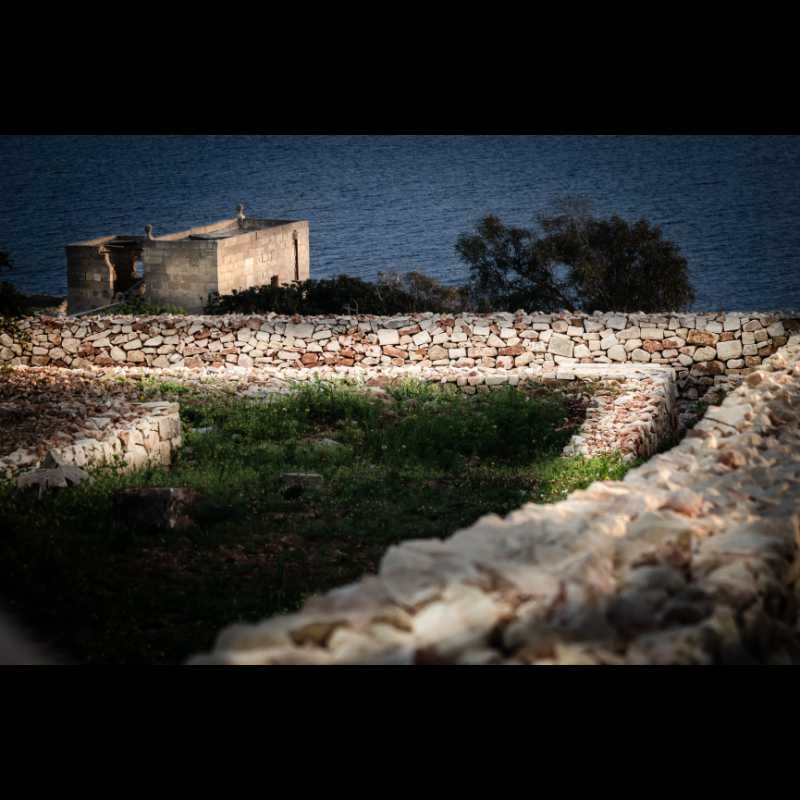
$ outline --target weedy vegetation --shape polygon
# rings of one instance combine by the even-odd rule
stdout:
[[[372,394],[357,386],[317,382],[300,385],[288,394],[255,400],[209,392],[175,382],[145,379],[141,387],[146,396],[180,400],[185,443],[171,467],[151,467],[128,475],[107,467],[96,471],[94,480],[32,500],[7,484],[0,488],[0,594],[12,612],[62,658],[81,663],[180,663],[193,653],[209,649],[220,629],[239,620],[251,622],[299,608],[306,598],[376,571],[388,546],[408,538],[444,538],[488,513],[506,514],[526,502],[552,503],[596,480],[621,478],[629,467],[616,457],[564,458],[559,453],[581,422],[583,405],[570,390],[553,386],[497,390],[469,397],[451,387],[403,381]],[[194,488],[205,497],[191,528],[179,532],[139,530],[112,514],[112,495],[118,489],[136,486],[172,486]],[[289,494],[281,477],[285,472],[315,472],[322,476],[321,487]]]

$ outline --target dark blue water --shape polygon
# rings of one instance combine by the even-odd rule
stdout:
[[[454,251],[455,239],[487,211],[510,223],[528,225],[560,195],[585,195],[598,215],[618,213],[630,219],[644,217],[658,224],[688,259],[699,309],[739,310],[800,308],[800,137],[718,136],[315,136],[292,137],[0,136],[0,245],[10,249],[16,268],[9,278],[25,291],[65,292],[64,244],[111,233],[140,233],[149,221],[158,235],[232,216],[237,202],[244,201],[250,216],[310,219],[312,277],[325,277],[344,272],[371,280],[381,270],[421,270],[450,284],[463,281],[467,272]]]

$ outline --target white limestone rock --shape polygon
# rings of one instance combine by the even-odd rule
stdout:
[[[711,347],[698,347],[695,351],[693,357],[694,362],[714,361],[716,357],[716,350]]]
[[[567,357],[573,357],[574,343],[569,337],[558,333],[553,333],[549,340],[547,352],[557,355]]]
[[[627,360],[627,352],[624,346],[617,344],[609,348],[606,355],[613,361],[623,362]]]
[[[727,341],[721,341],[716,344],[716,352],[719,359],[724,361],[737,358],[742,355],[742,341],[735,339]]]
[[[600,346],[602,350],[607,350],[610,348],[619,344],[619,341],[616,336],[612,334],[601,339]]]
[[[782,322],[778,321],[767,327],[766,332],[771,337],[778,337],[785,336],[786,331]]]
[[[377,332],[379,343],[381,346],[392,345],[400,344],[400,337],[397,329],[382,329]],[[447,341],[449,337],[445,337],[443,341]]]
[[[614,330],[622,330],[626,328],[627,322],[627,318],[624,316],[610,316],[605,319],[607,328]]]

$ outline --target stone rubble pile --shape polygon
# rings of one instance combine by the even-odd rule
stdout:
[[[800,663],[797,594],[800,576],[800,339],[797,335],[714,406],[680,444],[628,473],[622,482],[600,481],[552,506],[528,504],[504,518],[491,514],[445,540],[410,540],[387,550],[377,574],[308,601],[301,611],[250,625],[236,624],[221,632],[211,653],[191,658],[192,664],[619,664]]]
[[[789,333],[800,328],[800,320],[787,312],[765,314],[756,312],[706,314],[540,313],[508,313],[447,315],[427,313],[385,317],[363,316],[308,317],[262,316],[110,317],[30,318],[19,324],[25,338],[16,341],[7,334],[0,335],[0,364],[73,367],[127,365],[153,368],[238,366],[246,368],[282,365],[305,369],[319,366],[478,367],[505,370],[535,365],[549,371],[578,364],[657,363],[675,368],[680,394],[696,400],[718,375],[741,376],[786,343]]]

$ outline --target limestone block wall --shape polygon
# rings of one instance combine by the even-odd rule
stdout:
[[[628,473],[622,482],[600,481],[554,505],[527,504],[505,518],[490,514],[445,540],[410,540],[387,550],[377,574],[307,601],[301,611],[255,624],[236,624],[222,631],[210,652],[190,659],[191,664],[673,664],[800,663],[797,594],[800,582],[800,335],[760,364],[719,406],[714,406],[682,443]]]
[[[82,467],[115,464],[128,469],[136,469],[151,463],[167,465],[171,463],[173,451],[181,445],[181,427],[178,402],[127,403],[118,401],[101,416],[87,416],[83,423],[82,430],[67,437],[71,441],[20,448],[0,459],[0,476],[10,479],[25,471],[39,467],[49,455],[60,463]]]
[[[112,302],[114,293],[111,270],[104,255],[99,251],[104,242],[112,240],[113,235],[90,241],[66,246],[67,272],[67,302],[70,313],[97,308]]]
[[[543,314],[518,312],[454,316],[427,314],[387,317],[359,316],[315,317],[248,316],[204,317],[84,317],[79,320],[36,318],[24,321],[21,327],[30,337],[16,341],[0,335],[0,363],[86,367],[125,364],[155,367],[288,367],[305,369],[319,366],[402,367],[512,370],[521,367],[537,367],[549,373],[579,365],[606,364],[658,365],[674,368],[680,397],[697,398],[721,375],[739,380],[785,343],[791,332],[800,329],[800,319],[787,312],[764,313],[668,315],[618,314]]]
[[[277,276],[279,283],[287,283],[296,279],[305,281],[310,276],[309,224],[305,221],[296,221],[289,223],[256,229],[218,242],[219,294],[225,294],[255,286],[269,284],[273,276]],[[295,234],[297,239],[297,263],[295,259]]]
[[[218,240],[187,239],[176,240],[160,239],[148,240],[143,248],[143,263],[146,282],[146,297],[149,302],[178,305],[189,311],[200,311],[206,303],[210,293],[218,291]]]

